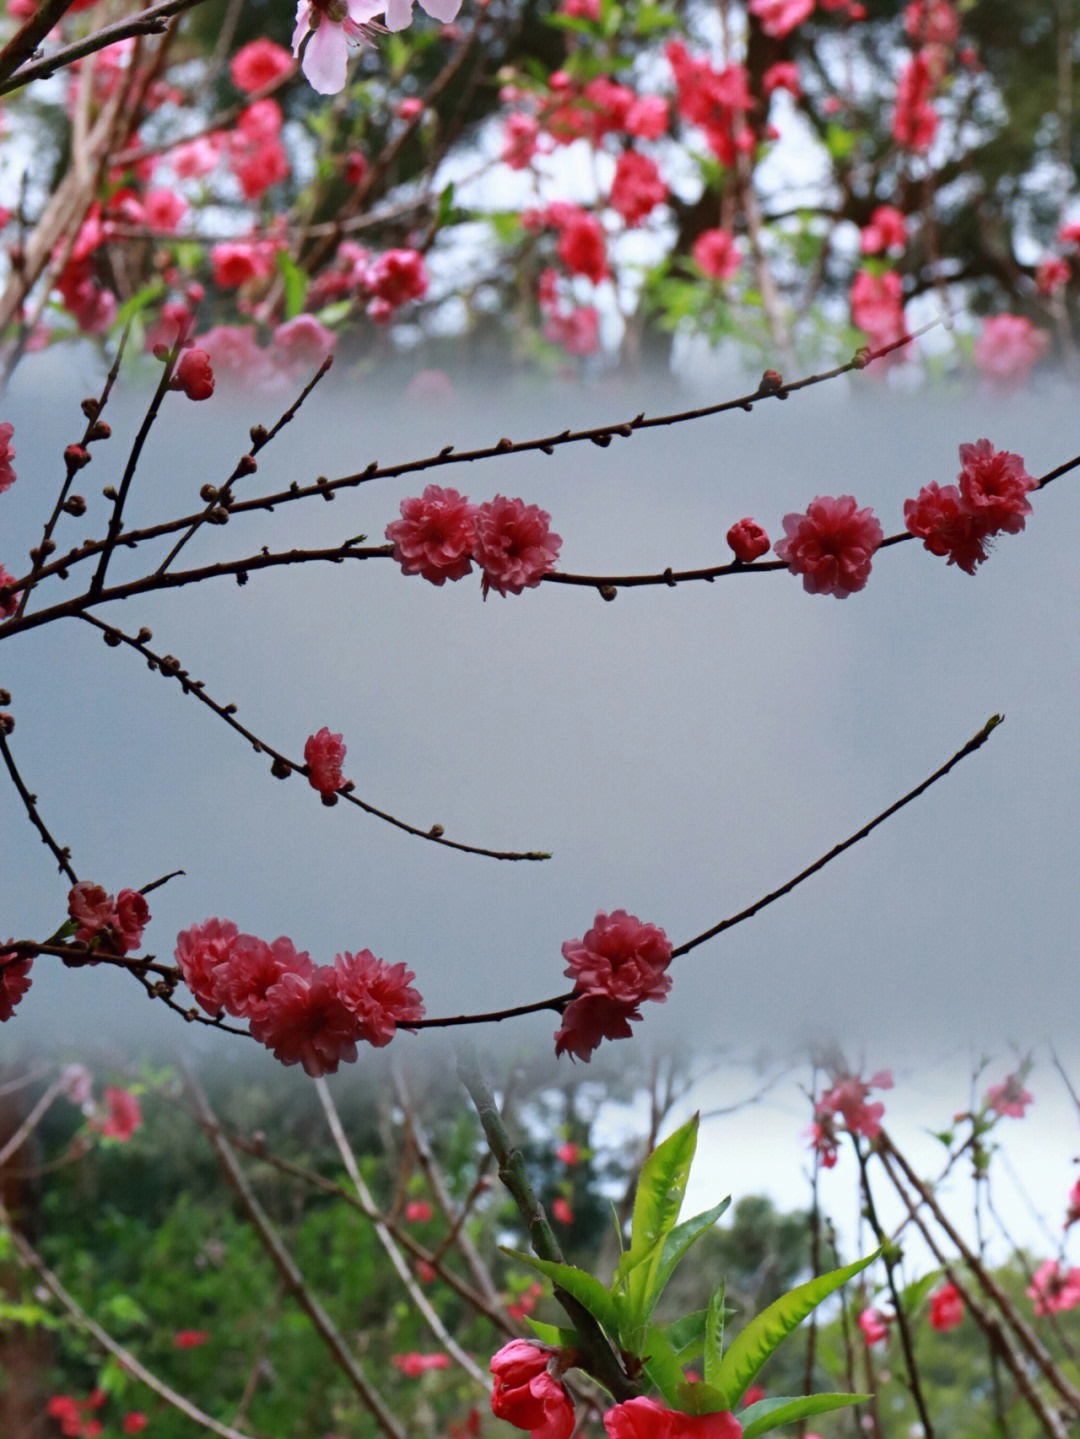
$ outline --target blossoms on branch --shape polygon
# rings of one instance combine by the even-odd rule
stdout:
[[[244,45],[231,59],[229,69],[233,84],[249,95],[283,79],[295,69],[295,62],[289,52],[269,39],[260,37]]]
[[[890,1319],[875,1308],[869,1308],[862,1311],[858,1318],[858,1325],[862,1333],[866,1344],[870,1346],[884,1342],[888,1339]]]
[[[740,268],[743,256],[731,233],[723,228],[713,228],[703,232],[693,241],[692,256],[699,269],[709,278],[717,281],[730,279]]]
[[[253,935],[239,934],[234,924],[213,918],[178,935],[176,957],[186,983],[201,1007],[213,1016],[223,1012],[248,1020],[252,1035],[286,1065],[298,1063],[312,1076],[335,1072],[341,1062],[355,1060],[358,1041],[381,1047],[389,1043],[399,1025],[407,1026],[423,1017],[425,1011],[419,993],[410,986],[415,976],[403,964],[389,965],[365,950],[337,955],[334,965],[317,965],[283,936],[269,944]]]
[[[750,563],[767,553],[770,547],[770,542],[766,531],[753,518],[747,517],[739,521],[728,530],[726,539],[737,560],[743,563]]]
[[[172,380],[172,388],[182,391],[190,400],[197,401],[208,399],[214,392],[214,376],[209,356],[204,350],[193,348],[184,350],[178,361]]]
[[[926,549],[971,574],[987,556],[987,542],[999,533],[1017,533],[1023,530],[1031,507],[1026,495],[1039,484],[1026,470],[1022,458],[1012,452],[996,451],[986,438],[959,447],[961,467],[957,485],[939,486],[935,481],[924,487],[915,499],[904,501],[904,519],[909,532],[922,540]]]
[[[1034,1313],[1041,1317],[1055,1313],[1065,1312],[1080,1307],[1080,1268],[1074,1267],[1065,1271],[1056,1259],[1047,1259],[1035,1272],[1031,1285],[1024,1291],[1032,1301]]]
[[[587,1061],[601,1040],[630,1037],[630,1021],[641,1019],[639,1005],[646,1000],[664,1001],[672,982],[666,971],[671,959],[671,946],[663,930],[619,909],[610,914],[597,913],[593,928],[581,939],[568,940],[561,948],[567,963],[564,973],[575,981],[574,996],[562,1014],[562,1022],[555,1036],[557,1055],[566,1052]]]
[[[18,594],[11,593],[6,596],[0,593],[0,619],[10,618],[16,614],[19,604]],[[0,591],[6,586],[13,585],[17,577],[11,573],[0,563]]]
[[[575,1427],[575,1413],[572,1400],[558,1377],[562,1373],[560,1351],[521,1339],[506,1344],[490,1360],[490,1370],[494,1378],[490,1406],[495,1416],[518,1428],[530,1431],[535,1439],[570,1439]]]
[[[1046,332],[1038,329],[1027,317],[1009,314],[1003,314],[986,318],[974,346],[974,359],[981,372],[991,381],[1004,387],[1021,384],[1025,381],[1035,365],[1050,347],[1050,337]]]
[[[150,917],[146,898],[136,890],[122,889],[114,900],[101,886],[84,881],[73,886],[68,895],[68,915],[76,924],[75,938],[95,948],[102,948],[124,955],[138,949],[145,926]]]
[[[802,575],[804,588],[810,594],[832,594],[841,599],[864,588],[871,572],[872,556],[884,538],[881,526],[869,508],[859,510],[853,496],[827,497],[819,496],[812,501],[805,513],[786,515],[783,520],[785,538],[775,543],[774,550],[793,574]]]
[[[141,1109],[137,1097],[129,1091],[121,1088],[106,1087],[104,1094],[106,1109],[104,1116],[91,1121],[91,1127],[99,1131],[103,1137],[115,1139],[125,1144],[142,1125]]]
[[[11,463],[15,457],[15,451],[11,444],[14,432],[14,426],[9,423],[1,423],[0,428],[0,493],[6,492],[15,482],[16,477]]]

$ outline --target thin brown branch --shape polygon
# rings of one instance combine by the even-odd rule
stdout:
[[[301,1272],[254,1194],[193,1072],[184,1065],[186,1082],[194,1103],[196,1119],[209,1140],[228,1179],[235,1191],[242,1207],[273,1263],[284,1285],[303,1310],[381,1432],[389,1439],[405,1439],[405,1433],[383,1398],[367,1378],[359,1362],[306,1282]]]
[[[18,72],[0,81],[0,97],[37,80],[48,77],[65,66],[129,37],[161,33],[166,29],[168,19],[200,4],[205,0],[161,0],[161,2],[125,19],[105,27],[78,41],[72,43],[31,64],[24,65]],[[0,77],[5,74],[0,65]]]
[[[168,679],[175,679],[184,693],[196,698],[251,744],[256,754],[267,754],[272,760],[272,772],[276,778],[287,778],[290,773],[306,775],[307,766],[289,758],[235,719],[235,705],[219,703],[206,694],[202,681],[192,679],[174,656],[160,655],[149,649],[147,641],[153,636],[144,628],[134,637],[86,612],[78,612],[76,617],[101,630],[110,646],[125,644],[143,656],[151,667]],[[498,851],[448,839],[436,829],[422,830],[360,799],[346,786],[336,792],[336,797],[411,835],[453,850],[504,860],[540,860],[550,858],[547,852],[514,852]]]
[[[59,870],[64,873],[72,885],[78,884],[78,878],[70,862],[70,848],[60,846],[53,837],[37,809],[37,796],[29,791],[22,778],[10,750],[4,729],[0,726],[0,754],[31,822],[39,832],[42,839],[57,860]]]

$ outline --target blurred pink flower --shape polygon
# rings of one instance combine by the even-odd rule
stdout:
[[[426,1200],[411,1200],[405,1205],[404,1216],[407,1222],[414,1223],[429,1223],[433,1217],[433,1208]]]
[[[249,94],[260,90],[291,73],[295,67],[294,59],[285,49],[267,38],[260,37],[244,45],[233,57],[230,63],[230,74],[234,85]]]
[[[581,1151],[579,1146],[571,1141],[566,1141],[556,1151],[556,1158],[562,1163],[569,1167],[577,1165],[581,1158]]]
[[[1026,380],[1033,367],[1049,348],[1050,338],[1046,332],[1038,329],[1027,317],[1009,314],[1004,314],[985,318],[981,332],[974,345],[974,358],[978,367],[991,381],[1005,386],[1021,383]]]
[[[449,1369],[451,1361],[446,1353],[425,1354],[414,1352],[392,1355],[392,1362],[406,1377],[418,1377],[428,1371]]]
[[[964,1315],[964,1303],[959,1291],[950,1281],[930,1296],[928,1319],[931,1327],[940,1332],[946,1332],[956,1327],[962,1322]]]
[[[176,1332],[173,1337],[173,1346],[179,1349],[197,1347],[207,1342],[211,1336],[205,1331],[190,1329],[185,1329]]]
[[[15,457],[15,451],[11,444],[15,426],[9,423],[2,423],[0,427],[0,493],[6,492],[14,483],[16,478],[11,462]]]
[[[757,17],[765,34],[774,38],[783,38],[808,18],[813,11],[815,0],[749,0],[748,11]]]
[[[1020,1076],[1016,1074],[1009,1074],[1003,1083],[990,1086],[986,1093],[984,1103],[1000,1116],[1007,1117],[1023,1118],[1028,1105],[1034,1102],[1034,1098],[1024,1087]]]
[[[574,1220],[573,1210],[568,1200],[560,1195],[552,1199],[551,1208],[552,1216],[558,1223],[568,1226],[572,1224]]]
[[[874,1308],[869,1308],[862,1311],[858,1318],[858,1324],[867,1345],[874,1345],[886,1341],[889,1333],[889,1319]]]
[[[722,228],[714,228],[702,232],[695,240],[692,247],[692,256],[696,264],[707,277],[716,280],[727,280],[737,272],[741,265],[743,256],[730,232]]]
[[[127,1142],[142,1125],[141,1107],[135,1095],[122,1088],[105,1087],[104,1095],[107,1111],[104,1120],[92,1122],[92,1127],[98,1130],[105,1137],[114,1138],[121,1142]]]
[[[1080,1306],[1080,1268],[1072,1267],[1067,1272],[1062,1270],[1057,1260],[1047,1259],[1035,1272],[1032,1283],[1025,1291],[1028,1297],[1032,1299],[1035,1315],[1042,1317],[1050,1314],[1071,1310]]]

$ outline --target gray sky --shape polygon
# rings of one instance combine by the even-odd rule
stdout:
[[[787,573],[622,593],[615,602],[556,585],[482,603],[477,576],[437,589],[388,562],[278,571],[127,603],[112,613],[128,631],[142,625],[260,735],[295,757],[322,724],[344,733],[357,794],[421,826],[440,821],[449,837],[495,847],[553,850],[549,863],[503,865],[413,840],[343,804],[327,810],[300,779],[283,783],[210,713],[76,621],[9,641],[0,679],[14,694],[14,754],[81,875],[115,890],[181,867],[187,874],[153,895],[148,949],[168,958],[178,930],[215,913],[269,939],[284,932],[321,963],[360,947],[413,968],[431,1015],[520,1003],[563,991],[561,941],[584,933],[598,909],[626,908],[682,941],[791,876],[943,763],[997,710],[1008,720],[978,755],[794,895],[676,964],[668,1004],[649,1006],[637,1039],[795,1062],[812,1046],[837,1041],[870,1070],[892,1064],[935,1122],[956,1106],[971,1048],[1002,1056],[1052,1038],[1071,1056],[1078,1002],[1076,559],[1080,488],[1070,476],[1037,497],[1024,535],[1005,538],[973,579],[910,544],[880,554],[867,590],[844,601],[810,595]],[[1080,449],[1074,401],[1062,385],[1010,398],[982,390],[902,397],[863,377],[729,415],[612,443],[450,469],[207,530],[188,550],[192,562],[367,533],[373,542],[428,478],[482,500],[509,493],[550,510],[566,570],[632,572],[720,563],[728,525],[750,513],[778,537],[781,517],[818,495],[852,493],[896,532],[904,499],[929,480],[954,481],[958,444],[985,435],[1041,473]],[[372,379],[325,387],[263,456],[254,484],[267,489],[438,450],[686,406],[689,396],[663,383],[504,386],[470,378],[450,405],[417,400]],[[172,1047],[180,1023],[114,972],[69,972],[40,959],[29,996],[0,1035],[0,1057],[36,1047],[67,1058],[110,1038],[119,1052],[153,1034]],[[61,472],[60,449],[81,432],[76,403],[97,381],[48,355],[23,367],[1,415],[16,425],[18,485],[1,500],[0,560],[17,572]],[[229,473],[253,420],[273,420],[281,403],[219,395],[199,406],[173,396],[148,445],[128,515],[132,525],[196,507],[199,486]],[[64,918],[66,889],[6,786],[0,931],[44,936]],[[791,1085],[733,1131],[746,1170],[723,1184],[744,1193],[759,1182],[751,1154],[802,1156],[807,1110]],[[97,450],[83,487],[89,498],[118,477],[144,389],[128,380],[109,416],[117,438]],[[550,1048],[554,1017],[540,1016],[499,1032],[510,1052]],[[199,1052],[222,1064],[252,1045],[201,1032]],[[84,521],[65,521],[63,543],[101,530],[102,500]],[[1044,1193],[1056,1196],[1072,1158],[1057,1142]],[[402,1059],[440,1044],[431,1033],[395,1041]],[[1061,1134],[1061,1113],[1044,1103],[1041,1144]],[[730,392],[701,375],[701,401]]]

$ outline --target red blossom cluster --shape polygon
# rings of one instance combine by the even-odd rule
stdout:
[[[534,1280],[525,1291],[520,1294],[516,1300],[507,1304],[507,1315],[514,1319],[521,1320],[534,1311],[537,1302],[543,1292],[543,1285],[539,1282]]]
[[[534,1439],[570,1439],[575,1427],[575,1414],[573,1402],[561,1381],[564,1355],[558,1350],[526,1340],[513,1340],[498,1351],[490,1361],[490,1370],[494,1377],[491,1399],[492,1413],[519,1429],[531,1431]]]
[[[16,477],[12,464],[16,452],[11,443],[14,432],[14,426],[9,423],[1,423],[0,428],[0,493],[6,492],[15,482]]]
[[[335,1072],[342,1061],[356,1061],[358,1041],[381,1047],[391,1042],[399,1024],[405,1027],[425,1015],[419,992],[409,986],[416,976],[402,964],[389,965],[366,951],[338,954],[333,965],[316,965],[285,936],[268,943],[252,935],[239,933],[233,923],[212,918],[179,934],[175,954],[186,984],[200,1006],[212,1016],[223,1012],[248,1021],[252,1035],[286,1065],[300,1063],[311,1077]]]
[[[419,574],[435,585],[462,578],[471,571],[473,559],[482,571],[482,591],[485,598],[492,588],[504,596],[538,585],[543,576],[554,568],[562,538],[550,532],[550,515],[533,505],[501,496],[479,506],[472,505],[456,491],[429,484],[422,496],[401,501],[401,519],[386,526],[386,538],[394,544],[394,556],[405,574]]]
[[[645,923],[621,909],[609,914],[597,913],[593,927],[582,938],[565,942],[561,950],[567,962],[565,974],[575,980],[574,995],[563,1011],[561,1024],[555,1036],[557,1056],[566,1052],[587,1062],[602,1040],[631,1037],[630,1021],[641,1019],[640,1004],[648,999],[663,1002],[672,982],[666,971],[671,959],[672,947],[661,927]]]
[[[15,952],[4,952],[0,947],[0,1023],[9,1020],[12,1016],[15,1008],[31,986],[30,970],[32,966],[32,957],[19,959]],[[0,569],[0,577],[4,573]]]
[[[609,1439],[740,1439],[743,1429],[740,1422],[729,1410],[695,1415],[671,1410],[650,1397],[637,1397],[614,1406],[604,1414],[604,1423]]]
[[[105,1110],[103,1115],[91,1119],[91,1127],[101,1133],[103,1137],[110,1138],[126,1143],[142,1125],[142,1113],[137,1097],[129,1091],[121,1088],[107,1087],[104,1092]]]
[[[1022,532],[1031,509],[1027,496],[1039,483],[1026,470],[1019,454],[996,450],[986,438],[959,447],[961,467],[957,485],[939,486],[935,481],[924,487],[915,499],[904,501],[904,518],[908,532],[923,540],[924,548],[971,574],[987,556],[987,544],[996,534]]]
[[[149,909],[144,896],[138,890],[122,889],[115,898],[98,885],[83,881],[72,886],[68,898],[68,915],[77,924],[75,938],[90,945],[91,949],[103,949],[112,953],[125,954],[137,950],[141,942],[144,929],[150,918]]]

